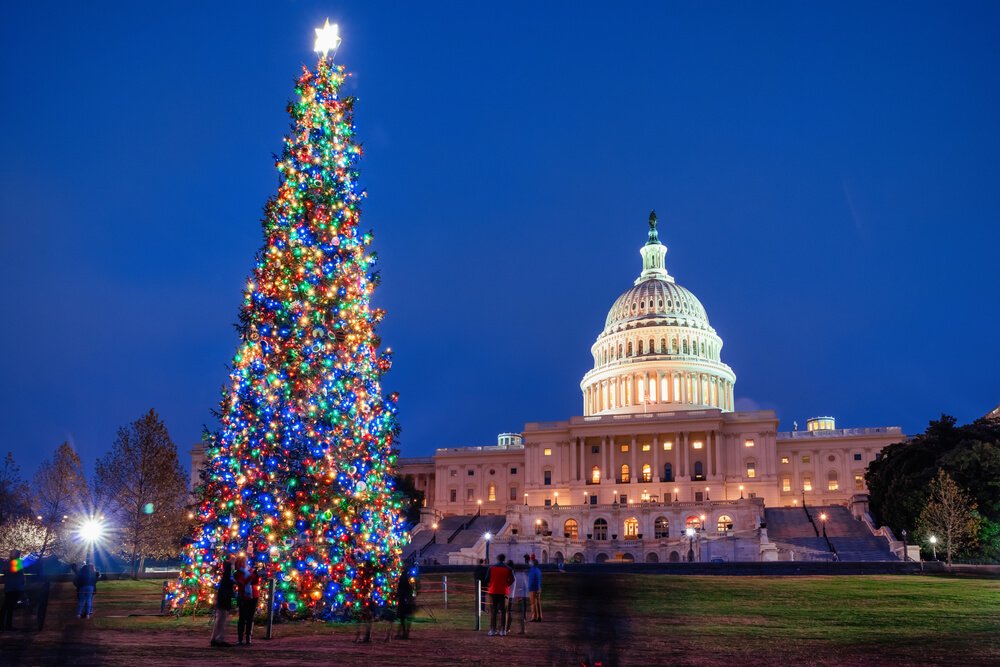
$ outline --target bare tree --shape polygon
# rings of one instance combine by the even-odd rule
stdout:
[[[20,470],[13,457],[12,453],[8,452],[4,460],[0,465],[0,528],[19,518],[30,515],[31,511],[29,499],[30,495],[27,485],[21,477]]]
[[[38,520],[44,530],[43,540],[39,553],[39,559],[49,550],[68,552],[71,546],[68,520],[80,518],[87,510],[90,503],[84,472],[78,455],[68,442],[64,442],[59,447],[52,458],[43,462],[36,472],[34,479],[35,507]]]
[[[977,505],[955,482],[944,470],[939,469],[937,476],[929,485],[930,492],[928,500],[917,521],[918,530],[926,536],[934,535],[941,540],[946,551],[946,563],[951,566],[953,554],[965,547],[974,545],[978,536],[980,519],[976,511]]]
[[[187,493],[185,477],[178,460],[177,450],[164,424],[152,408],[147,415],[120,429],[112,449],[96,466],[96,488],[107,516],[113,520],[119,531],[121,553],[131,560],[132,576],[137,578],[147,557],[163,557],[177,554],[186,527],[185,508]]]
[[[46,531],[40,522],[31,517],[25,516],[21,516],[11,519],[0,526],[0,555],[5,555],[13,550],[17,550],[24,554],[35,554],[41,552],[46,539]]]

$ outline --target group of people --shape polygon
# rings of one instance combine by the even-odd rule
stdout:
[[[542,622],[541,597],[542,574],[536,559],[532,556],[524,555],[524,566],[513,567],[506,559],[505,554],[499,554],[495,564],[487,568],[484,559],[480,561],[475,573],[476,580],[480,582],[490,601],[490,625],[489,636],[505,636],[510,633],[515,615],[519,616],[520,625],[519,634],[526,634],[526,622]],[[519,605],[520,613],[516,613]]]
[[[255,614],[259,603],[261,578],[259,570],[244,555],[234,559],[228,556],[223,562],[223,570],[217,590],[215,604],[216,616],[210,645],[216,647],[228,647],[233,645],[226,640],[225,633],[235,596],[238,613],[237,631],[239,644],[251,645]]]

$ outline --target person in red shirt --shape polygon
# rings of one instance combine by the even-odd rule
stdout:
[[[505,554],[499,554],[496,562],[488,571],[488,591],[491,602],[491,615],[489,636],[499,635],[505,637],[507,624],[507,593],[515,578],[512,570],[506,563]],[[498,626],[498,614],[501,620]]]
[[[260,574],[253,564],[244,557],[240,557],[237,561],[234,576],[236,584],[239,614],[237,626],[238,630],[239,644],[251,644],[254,619],[260,598]]]

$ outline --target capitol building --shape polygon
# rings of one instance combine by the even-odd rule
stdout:
[[[837,545],[820,534],[818,508],[823,508],[822,519],[844,515],[844,532],[862,527],[864,534],[883,541],[888,555],[898,546],[892,536],[878,533],[867,518],[866,467],[886,445],[906,439],[899,427],[837,428],[833,416],[807,419],[804,429],[781,433],[773,410],[737,411],[734,397],[737,375],[723,359],[723,340],[711,324],[705,306],[668,271],[667,248],[660,240],[655,213],[651,212],[639,276],[612,304],[591,349],[593,367],[580,380],[581,414],[561,420],[526,423],[521,433],[504,433],[490,446],[439,448],[432,457],[399,459],[400,471],[425,493],[425,508],[407,554],[427,562],[468,563],[484,556],[488,540],[514,558],[531,552],[544,560],[672,562],[677,561],[826,559]]]

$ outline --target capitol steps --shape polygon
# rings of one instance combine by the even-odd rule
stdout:
[[[449,554],[475,546],[487,531],[495,536],[504,527],[506,520],[505,516],[499,515],[473,516],[448,516],[439,523],[437,543],[430,546],[418,557],[421,561],[425,559],[432,563],[436,560],[443,564],[448,563]],[[452,541],[447,542],[450,536]]]

